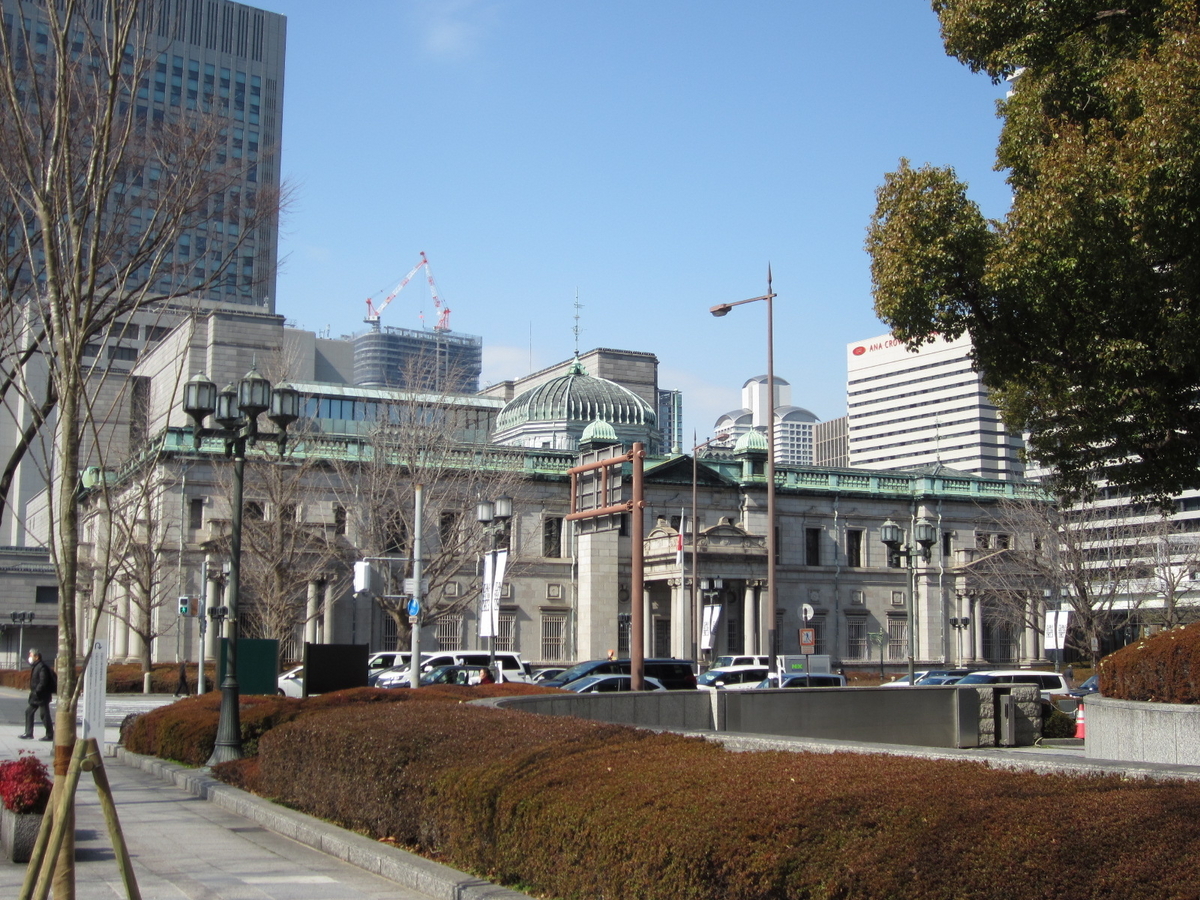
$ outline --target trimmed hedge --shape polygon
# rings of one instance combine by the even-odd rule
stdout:
[[[257,762],[238,770],[244,783],[287,804],[499,881],[557,898],[686,898],[690,900],[770,900],[799,898],[1023,900],[1029,898],[1194,897],[1200,864],[1200,786],[1002,772],[979,765],[851,754],[732,753],[706,741],[562,717],[547,717],[466,705],[430,702],[417,690],[404,703],[348,704],[303,715],[262,735]]]
[[[141,668],[139,664],[111,664],[108,669],[106,682],[108,693],[142,693],[144,684]],[[174,693],[178,683],[178,664],[153,664],[151,671],[151,692],[156,693]],[[0,669],[0,686],[28,691],[31,671],[27,667],[18,670]],[[196,689],[197,663],[189,663],[187,667],[188,687],[193,693]],[[210,686],[214,683],[216,675],[215,665],[206,665],[206,678]]]
[[[1100,689],[1103,696],[1119,699],[1191,704],[1200,702],[1200,622],[1157,633],[1116,651],[1100,661]]]

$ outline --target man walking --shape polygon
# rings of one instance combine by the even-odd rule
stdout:
[[[18,737],[22,739],[33,739],[34,719],[37,710],[41,708],[41,720],[46,732],[41,741],[54,741],[54,727],[50,712],[51,697],[54,692],[55,675],[43,660],[39,650],[30,648],[28,655],[28,661],[32,667],[31,671],[29,703],[25,712],[26,722],[25,732]]]

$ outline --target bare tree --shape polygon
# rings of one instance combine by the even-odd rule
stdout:
[[[994,517],[995,528],[1007,537],[1006,546],[977,551],[975,560],[968,566],[967,588],[988,597],[991,614],[1015,627],[1032,627],[1043,631],[1043,599],[1060,600],[1071,613],[1072,624],[1068,634],[1068,645],[1092,659],[1093,666],[1098,659],[1098,646],[1139,602],[1136,584],[1145,572],[1138,556],[1151,540],[1154,526],[1137,507],[1093,501],[1059,505],[1030,499],[1002,500]]]
[[[1140,556],[1144,581],[1142,592],[1145,596],[1141,612],[1142,621],[1164,628],[1171,628],[1195,620],[1200,612],[1200,605],[1197,601],[1197,578],[1200,573],[1200,536],[1185,529],[1187,520],[1180,520],[1161,512],[1149,526],[1147,540],[1143,543]]]
[[[424,616],[434,620],[459,613],[477,603],[480,583],[479,560],[491,540],[475,518],[476,502],[507,494],[519,499],[521,452],[461,440],[478,413],[445,391],[402,390],[390,401],[380,401],[365,427],[353,458],[337,462],[334,475],[336,494],[352,540],[361,557],[381,560],[377,567],[388,575],[388,582],[376,598],[382,610],[394,621],[399,645],[406,646],[409,629],[407,607],[400,580],[412,574],[415,486],[422,485],[424,502],[423,579],[429,582]],[[415,371],[406,378],[408,384],[433,384]],[[512,531],[496,535],[501,547],[510,545]],[[442,371],[438,384],[457,383]],[[416,369],[436,361],[416,360],[412,365]]]
[[[0,402],[18,414],[19,440],[4,462],[0,481],[10,481],[15,462],[49,427],[54,471],[47,497],[48,544],[59,582],[58,667],[61,700],[57,713],[55,769],[64,774],[73,743],[80,684],[74,662],[91,641],[78,639],[76,611],[80,571],[80,525],[76,479],[97,421],[91,348],[126,315],[148,305],[199,292],[221,279],[259,223],[275,217],[279,193],[266,184],[254,192],[240,190],[247,161],[224,155],[223,121],[200,110],[151,114],[136,100],[153,58],[154,6],[133,0],[25,2],[0,35],[0,221],[6,229],[0,248]],[[182,236],[210,217],[216,205],[237,217],[241,238],[227,234],[222,246],[212,250],[221,260],[185,280]],[[55,878],[56,897],[74,893],[73,840],[66,839]],[[63,797],[62,815],[73,815],[73,797]]]

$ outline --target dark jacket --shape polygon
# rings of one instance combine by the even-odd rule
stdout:
[[[32,665],[30,681],[30,703],[49,704],[52,698],[51,681],[51,674],[48,666],[44,659],[39,659]]]

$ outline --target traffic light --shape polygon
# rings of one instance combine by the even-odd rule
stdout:
[[[186,596],[178,597],[179,609],[179,616],[187,616],[191,615],[191,598]]]

